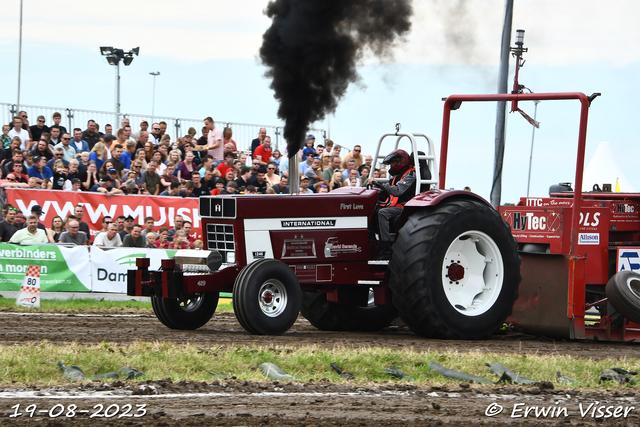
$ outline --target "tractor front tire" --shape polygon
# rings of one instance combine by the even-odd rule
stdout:
[[[303,291],[301,302],[301,314],[315,327],[321,330],[328,331],[376,331],[384,328],[390,325],[393,320],[398,317],[398,313],[394,306],[376,306],[372,304],[366,307],[343,305],[334,303],[327,301],[327,293],[308,291]]]
[[[296,276],[288,265],[278,260],[270,259],[264,259],[246,266],[236,279],[233,290],[233,305],[237,320],[247,332],[258,335],[280,335],[288,331],[295,322],[300,311],[301,290],[299,282]]]
[[[232,304],[236,318],[242,327],[248,332],[255,335],[259,335],[259,332],[251,328],[251,323],[244,318],[242,310],[236,306],[238,305],[234,293],[232,299]],[[265,262],[268,259],[261,259],[251,264],[244,267],[240,272],[236,278],[234,285],[233,292],[235,292],[236,284],[244,281],[244,277],[249,270],[251,265],[258,264]]]
[[[157,318],[166,326],[172,329],[191,330],[197,329],[205,325],[211,318],[215,312],[219,299],[219,294],[216,292],[208,292],[204,293],[199,293],[183,299],[162,298],[155,296],[151,296],[152,307]]]
[[[509,315],[518,296],[518,288],[520,281],[520,259],[517,249],[517,242],[513,237],[508,226],[496,210],[479,200],[457,199],[443,202],[431,209],[427,209],[413,213],[399,231],[390,262],[390,287],[393,293],[393,300],[402,320],[416,333],[423,336],[447,339],[486,339],[502,326]]]
[[[607,297],[614,308],[627,319],[635,323],[640,324],[640,274],[634,271],[620,271],[612,276],[607,283],[605,290]]]

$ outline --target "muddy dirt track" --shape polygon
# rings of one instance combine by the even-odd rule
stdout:
[[[9,388],[0,391],[0,425],[91,426],[95,425],[220,426],[250,425],[303,426],[361,425],[365,426],[494,425],[609,425],[640,426],[640,393],[631,388],[612,394],[594,393],[584,389],[580,391],[508,386],[482,387],[451,386],[439,388],[418,384],[377,385],[371,388],[358,388],[326,382],[292,383],[265,382],[259,383],[229,380],[196,383],[156,381],[115,383],[105,387],[98,383],[71,384],[55,389],[32,387],[20,390]],[[89,344],[104,341],[127,344],[133,341],[166,341],[180,343],[197,343],[203,347],[225,345],[268,345],[294,347],[316,345],[324,348],[378,346],[400,349],[410,347],[417,351],[446,350],[528,354],[568,354],[575,358],[638,357],[640,347],[636,344],[577,342],[558,342],[519,335],[496,336],[488,341],[439,341],[420,338],[403,327],[391,327],[377,333],[320,332],[301,317],[287,334],[277,337],[261,337],[250,335],[241,328],[232,313],[217,313],[206,326],[196,331],[174,331],[163,326],[152,316],[22,315],[0,312],[2,326],[1,345],[17,345],[45,340],[60,344],[74,340]],[[31,419],[25,411],[26,405],[37,405],[37,411]],[[17,403],[23,415],[11,418]],[[66,417],[71,405],[77,406],[73,416]],[[607,407],[612,416],[607,418]],[[63,414],[53,417],[63,409]],[[603,406],[601,417],[598,411]]]

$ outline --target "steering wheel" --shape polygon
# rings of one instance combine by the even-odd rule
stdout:
[[[367,184],[366,187],[367,190],[372,190],[370,189],[376,188],[380,189],[382,188],[381,184],[377,181],[376,182],[375,180],[370,183]]]

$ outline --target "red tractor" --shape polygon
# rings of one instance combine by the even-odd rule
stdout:
[[[243,328],[253,334],[282,334],[292,326],[300,313],[321,330],[376,330],[386,327],[398,316],[415,332],[423,336],[453,339],[483,339],[494,333],[512,313],[520,279],[520,258],[517,244],[508,225],[490,204],[472,192],[443,190],[444,181],[436,190],[438,171],[434,145],[427,135],[398,132],[381,137],[374,163],[379,160],[383,143],[389,137],[399,147],[411,153],[419,181],[414,198],[407,203],[392,230],[396,230],[391,261],[373,260],[378,248],[371,222],[378,203],[379,190],[345,187],[327,194],[299,195],[251,195],[203,197],[199,200],[206,251],[179,251],[174,258],[163,260],[161,269],[150,272],[148,258],[137,259],[137,270],[129,271],[127,295],[150,296],[156,316],[167,328],[196,329],[206,324],[215,312],[220,292],[233,292],[234,313]]]

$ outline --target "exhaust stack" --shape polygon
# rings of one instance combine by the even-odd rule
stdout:
[[[289,194],[295,195],[299,193],[299,185],[300,183],[299,172],[298,149],[289,158]]]

